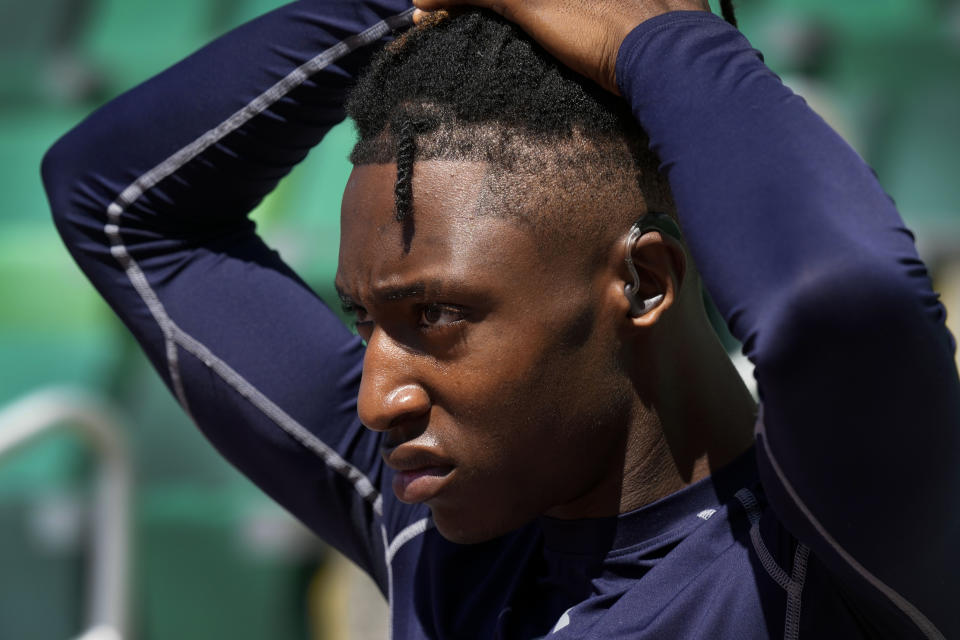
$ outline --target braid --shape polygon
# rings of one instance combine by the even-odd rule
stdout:
[[[395,185],[396,220],[401,223],[413,213],[413,193],[412,189],[413,167],[418,151],[417,137],[435,129],[439,124],[436,115],[430,113],[430,109],[422,105],[414,106],[407,105],[398,109],[389,122],[389,127],[393,132],[397,170],[397,179]]]
[[[395,185],[395,191],[396,217],[397,221],[402,221],[412,213],[413,201],[412,183],[414,162],[416,154],[416,132],[412,121],[404,118],[399,124],[399,129],[396,134],[396,151],[397,177]]]
[[[734,27],[738,27],[733,2],[733,0],[720,0],[721,13],[723,18]]]
[[[529,210],[520,195],[538,198],[523,181],[537,175],[547,195],[569,194],[572,200],[593,188],[594,183],[624,186],[624,194],[639,186],[645,202],[662,210],[673,210],[667,183],[658,171],[659,161],[647,151],[648,141],[625,102],[564,67],[515,26],[491,11],[472,10],[454,15],[439,16],[415,26],[379,52],[352,91],[346,110],[355,122],[359,138],[349,158],[355,165],[396,163],[394,191],[394,216],[403,226],[404,246],[410,246],[415,222],[413,183],[414,162],[438,159],[487,163],[491,175],[484,187],[502,215],[538,223],[553,217],[549,213]],[[572,159],[581,164],[570,168]]]

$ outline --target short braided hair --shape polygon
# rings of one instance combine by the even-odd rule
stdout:
[[[407,218],[413,211],[413,165],[416,160],[444,159],[488,162],[494,169],[538,177],[539,182],[550,182],[550,173],[566,173],[566,179],[596,183],[598,178],[621,183],[627,180],[651,208],[673,210],[668,184],[658,171],[659,160],[648,148],[648,138],[635,121],[626,103],[558,62],[517,27],[492,12],[476,9],[453,15],[437,11],[379,53],[357,83],[347,103],[347,112],[356,124],[359,138],[349,158],[355,165],[396,162],[395,206],[398,221]],[[724,17],[733,18],[731,1],[722,0]]]

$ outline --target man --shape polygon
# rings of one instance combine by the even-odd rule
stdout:
[[[216,446],[266,491],[371,574],[389,599],[394,637],[555,638],[955,637],[960,631],[952,600],[957,591],[960,392],[942,312],[901,220],[863,162],[769,72],[741,36],[697,0],[628,3],[506,2],[490,4],[598,87],[563,68],[512,26],[484,12],[429,18],[382,53],[359,83],[348,107],[360,133],[344,198],[338,288],[362,338],[353,338],[254,232],[245,215],[341,116],[345,92],[372,43],[410,18],[398,3],[295,3],[240,28],[91,116],[47,154],[43,171],[58,225],[75,257],[138,338],[176,396]],[[699,274],[756,366],[763,403],[760,417],[705,321]],[[423,0],[424,10],[454,3]]]

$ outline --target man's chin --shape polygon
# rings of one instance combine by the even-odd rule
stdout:
[[[494,518],[484,518],[480,513],[473,513],[469,515],[450,513],[438,508],[431,508],[434,524],[439,534],[452,543],[466,545],[477,544],[489,541],[502,536],[519,528],[523,523],[509,524]]]

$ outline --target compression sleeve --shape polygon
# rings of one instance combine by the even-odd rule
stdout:
[[[765,66],[743,36],[714,15],[678,11],[641,24],[622,44],[617,63],[618,85],[649,136],[673,189],[685,235],[709,291],[756,368],[762,406],[757,435],[762,480],[774,511],[799,539],[809,543],[847,587],[858,608],[886,634],[901,628],[931,638],[960,637],[960,619],[955,610],[960,577],[960,389],[944,313],[897,209],[860,157]]]
[[[401,0],[303,0],[273,11],[225,35],[173,67],[107,104],[62,138],[45,156],[42,173],[57,226],[76,261],[137,338],[152,362],[185,409],[222,454],[287,509],[385,585],[382,475],[377,436],[360,426],[355,407],[364,350],[361,343],[257,235],[247,214],[332,126],[344,119],[343,102],[353,77],[385,35],[410,23],[409,3]]]

